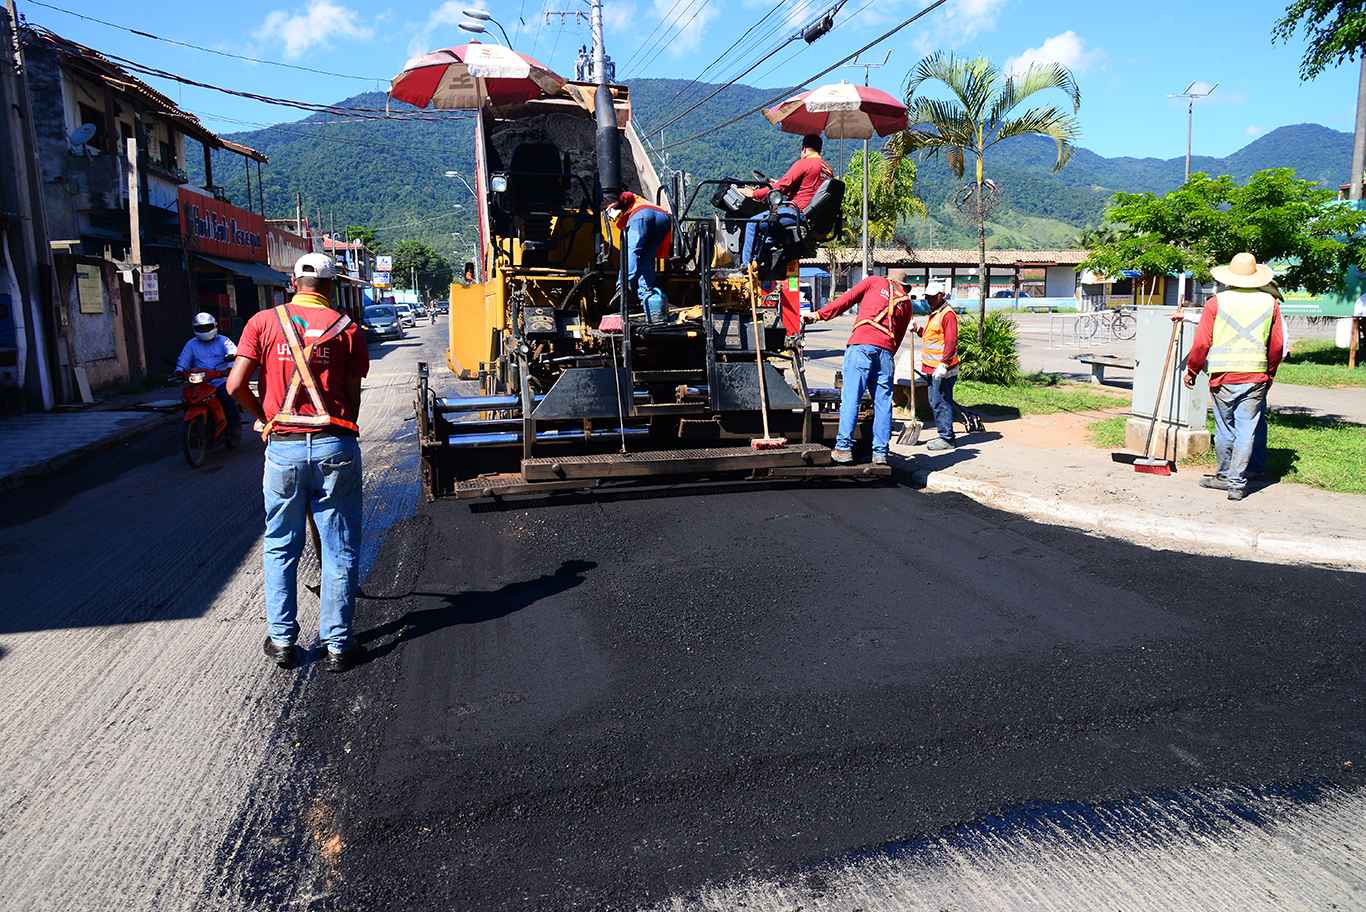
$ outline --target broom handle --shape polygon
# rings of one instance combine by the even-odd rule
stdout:
[[[751,304],[756,350],[756,362],[761,400],[761,409],[763,432],[764,439],[769,439],[770,435],[768,415],[768,408],[761,336],[757,306],[757,298],[755,290],[751,286]]]
[[[1182,321],[1172,319],[1172,329],[1161,375],[1155,394],[1154,411],[1146,448],[1146,459],[1153,459],[1153,446],[1159,413],[1161,409],[1162,401]],[[1184,302],[1179,305],[1174,317],[1179,317],[1183,315]]]

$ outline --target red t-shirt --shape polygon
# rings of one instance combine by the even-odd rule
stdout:
[[[821,309],[818,314],[822,320],[832,320],[857,303],[856,322],[864,320],[877,320],[885,311],[894,291],[891,281],[882,276],[873,275],[864,279]],[[893,311],[891,329],[895,337],[890,337],[884,332],[871,325],[855,326],[848,341],[848,345],[868,344],[894,352],[898,349],[913,315],[913,303],[906,297]],[[884,316],[879,322],[885,325],[886,320]],[[896,294],[904,294],[904,290],[897,290]]]
[[[783,176],[773,182],[771,189],[781,191],[799,210],[804,211],[823,182],[834,175],[829,165],[818,156],[809,156],[798,159]],[[762,201],[768,196],[771,188],[757,188],[753,198]]]
[[[332,417],[355,423],[359,416],[346,394],[348,382],[366,376],[369,366],[368,350],[362,333],[353,323],[339,335],[314,349],[309,360],[324,405]],[[274,308],[254,313],[244,328],[237,350],[237,356],[250,358],[260,365],[262,407],[268,421],[280,411],[294,370],[294,362]],[[323,303],[325,299],[317,295],[299,294],[286,306],[303,346],[311,344],[342,315]],[[315,414],[306,386],[301,385],[293,403],[295,412],[301,415]],[[319,429],[301,426],[291,428],[283,422],[274,427],[276,433],[305,433]],[[346,433],[345,429],[333,425],[330,430]]]

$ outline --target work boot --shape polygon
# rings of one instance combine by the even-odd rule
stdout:
[[[872,465],[888,465],[888,456],[884,453],[874,453],[872,456]]]
[[[954,448],[954,443],[942,437],[931,440],[926,446],[926,450],[938,452],[950,450]]]
[[[1200,479],[1199,486],[1210,489],[1227,491],[1231,490],[1230,486],[1227,480],[1217,475],[1206,475]]]
[[[833,463],[843,465],[852,464],[853,460],[852,453],[847,450],[834,449],[831,453],[831,459]]]
[[[1231,501],[1242,501],[1247,495],[1246,487],[1227,487],[1227,499]]]
[[[344,652],[335,652],[328,648],[324,667],[328,673],[341,673],[349,670],[362,662],[366,656],[366,651],[361,644],[353,642]]]
[[[278,666],[285,669],[293,667],[297,658],[297,647],[293,644],[278,644],[268,636],[263,642],[263,653]]]

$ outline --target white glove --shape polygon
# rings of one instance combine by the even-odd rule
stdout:
[[[936,367],[933,373],[933,377],[937,379],[943,379],[947,374],[947,366],[942,363]]]

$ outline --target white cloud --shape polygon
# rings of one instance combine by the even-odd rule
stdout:
[[[1071,30],[1048,38],[1039,47],[1028,49],[1007,61],[1006,71],[1011,74],[1023,73],[1036,64],[1058,63],[1075,72],[1083,72],[1103,57],[1103,52],[1087,48],[1083,39]]]
[[[1254,126],[1249,126],[1244,130],[1247,136],[1255,138],[1267,132],[1265,127],[1252,125]]]
[[[952,1],[912,27],[911,44],[918,56],[941,50],[952,51],[961,48],[981,34],[995,29],[1008,0],[950,0]],[[923,2],[906,5],[909,11],[923,7]],[[902,18],[899,14],[893,15],[889,9],[886,18]]]
[[[458,24],[465,19],[462,10],[474,5],[467,0],[447,0],[430,13],[424,24],[413,36],[409,43],[408,50],[410,58],[423,54],[433,49],[432,41],[434,33],[442,29],[458,33],[462,39],[446,42],[444,46],[451,46],[462,43],[464,39],[476,37],[458,31]]]
[[[287,59],[297,59],[315,47],[326,47],[336,39],[367,39],[373,36],[373,30],[360,22],[360,12],[327,0],[308,0],[306,8],[291,10],[276,10],[269,13],[252,35],[259,44],[279,45]]]

